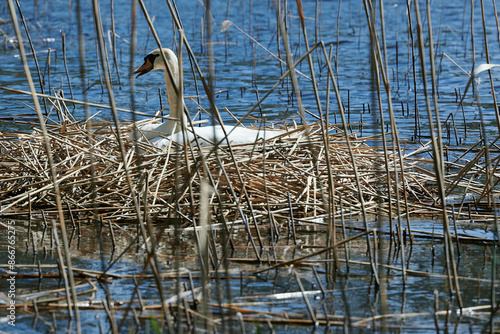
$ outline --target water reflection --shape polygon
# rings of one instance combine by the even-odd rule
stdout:
[[[246,323],[247,330],[255,331],[258,326],[268,326],[257,319],[264,315],[274,323],[276,331],[300,330],[300,324],[308,326],[310,315],[304,300],[305,296],[322,328],[326,323],[325,313],[332,328],[337,323],[361,328],[386,325],[389,331],[398,330],[414,333],[435,329],[434,318],[435,290],[437,294],[439,327],[444,328],[446,319],[443,312],[449,310],[448,326],[458,326],[457,330],[480,330],[485,324],[489,311],[485,309],[461,316],[457,312],[457,302],[449,293],[443,242],[438,239],[415,237],[413,244],[405,248],[407,264],[407,281],[403,281],[400,253],[385,235],[378,242],[386,246],[378,250],[379,272],[383,285],[382,289],[376,287],[370,268],[365,238],[352,240],[348,245],[346,254],[341,246],[337,253],[342,265],[339,271],[332,270],[332,257],[325,254],[305,259],[301,262],[254,274],[255,270],[259,270],[283,261],[314,253],[326,245],[326,230],[322,227],[297,225],[297,232],[300,246],[296,246],[286,228],[281,228],[280,239],[273,246],[267,243],[261,255],[265,262],[255,267],[255,255],[242,229],[235,229],[233,236],[236,247],[235,252],[223,253],[219,239],[217,254],[226,256],[226,260],[217,273],[211,268],[208,281],[211,298],[230,307],[226,316],[234,309],[246,310],[245,317],[256,317],[254,321]],[[110,297],[117,310],[130,304],[134,308],[143,308],[141,319],[147,314],[158,315],[158,289],[141,240],[135,238],[137,228],[128,226],[114,226],[116,248],[113,252],[110,230],[95,224],[83,224],[80,235],[71,232],[71,255],[79,289],[90,289],[89,282],[95,287],[92,294],[80,295],[82,326],[90,331],[97,317],[107,319],[101,303]],[[183,232],[176,239],[173,226],[157,226],[156,234],[158,238],[157,259],[162,278],[162,290],[166,297],[175,299],[177,288],[189,293],[186,302],[192,306],[200,302],[201,271],[194,232]],[[50,237],[40,223],[33,226],[29,242],[27,223],[18,222],[17,257],[18,275],[26,275],[17,285],[19,299],[37,291],[47,291],[63,287],[57,266],[57,253],[51,245]],[[493,266],[493,252],[499,252],[489,244],[462,244],[458,267],[462,300],[467,308],[489,304],[492,270],[499,274],[499,268]],[[20,314],[17,328],[31,329],[32,316]],[[64,309],[57,308],[50,312],[55,312],[58,326],[67,326]],[[39,330],[48,330],[52,324],[39,322],[35,328]],[[283,328],[278,319],[285,316],[293,320]],[[4,248],[0,255],[3,267],[8,257]],[[105,269],[109,276],[103,280],[96,279]],[[44,278],[39,280],[38,263],[42,265]],[[432,222],[422,220],[415,223],[419,228]],[[6,234],[1,234],[1,243],[6,243]],[[140,326],[149,326],[146,321],[141,321]],[[99,325],[108,328],[107,320]],[[474,228],[466,227],[467,231],[474,233]],[[191,289],[199,291],[193,295]],[[134,323],[131,317],[127,322]]]

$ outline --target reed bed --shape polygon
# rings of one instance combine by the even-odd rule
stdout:
[[[171,217],[183,217],[185,224],[199,218],[201,182],[210,182],[211,190],[210,205],[232,220],[242,220],[241,213],[252,215],[254,209],[265,215],[291,209],[296,217],[305,218],[325,217],[327,213],[326,202],[336,206],[335,216],[340,218],[341,210],[353,215],[360,214],[359,191],[355,181],[354,170],[343,132],[334,124],[328,130],[328,161],[323,139],[323,130],[319,123],[309,125],[309,133],[304,133],[304,125],[289,129],[297,138],[281,137],[269,142],[235,146],[230,150],[222,145],[216,152],[210,147],[192,148],[184,158],[185,149],[174,143],[164,151],[146,142],[136,143],[127,137],[125,141],[126,161],[122,161],[116,136],[113,126],[94,122],[95,131],[88,137],[87,123],[72,121],[67,117],[63,124],[47,124],[50,144],[54,159],[66,218],[76,218],[132,222],[136,217],[131,191],[125,180],[128,168],[137,194],[141,196],[142,210],[152,222],[164,221]],[[403,214],[438,214],[441,208],[435,185],[435,177],[425,158],[418,158],[419,153],[427,151],[425,147],[405,154],[406,161],[402,172],[393,156],[389,156],[392,182],[386,182],[387,175],[382,172],[381,150],[366,144],[368,138],[357,138],[356,133],[349,136],[362,186],[361,193],[366,203],[366,213],[387,215],[398,206]],[[26,218],[43,210],[49,217],[58,214],[42,134],[36,129],[31,132],[14,132],[0,133],[0,174],[2,181],[0,200],[2,214],[9,217]],[[457,218],[481,217],[488,221],[486,212],[473,213],[488,206],[487,198],[499,196],[495,186],[486,190],[483,182],[486,170],[481,161],[485,149],[481,149],[461,166],[462,158],[449,163],[451,172],[447,176],[446,190],[457,208]],[[121,132],[126,135],[131,133],[133,125],[123,125]],[[406,201],[397,202],[393,195],[397,189]],[[330,172],[333,177],[334,189],[330,192],[328,179]],[[395,163],[399,181],[393,176]],[[325,200],[324,195],[334,194]]]
[[[303,125],[290,130],[297,138],[281,137],[269,142],[234,146],[231,151],[222,145],[215,153],[212,147],[192,148],[184,164],[184,148],[174,145],[163,151],[148,143],[140,142],[137,148],[133,140],[125,140],[126,162],[122,161],[113,127],[104,125],[88,136],[85,122],[66,123],[48,125],[50,144],[54,159],[66,218],[97,214],[95,220],[130,221],[136,217],[130,190],[125,180],[126,166],[131,173],[136,192],[141,196],[142,209],[147,208],[147,216],[154,222],[174,216],[185,217],[185,222],[199,218],[200,201],[201,182],[211,180],[212,193],[209,204],[232,220],[242,219],[238,211],[251,215],[254,209],[267,214],[290,208],[297,218],[315,218],[326,215],[324,195],[328,192],[328,164],[332,171],[335,195],[327,200],[350,214],[360,214],[358,189],[355,183],[353,167],[343,132],[331,124],[328,136],[330,161],[326,160],[322,131],[319,123],[308,125],[310,133],[304,133]],[[42,209],[49,216],[57,213],[42,135],[38,130],[31,132],[1,133],[0,175],[3,179],[0,200],[3,214],[12,217],[26,217]],[[380,172],[380,151],[366,144],[366,140],[350,134],[352,148],[362,183],[362,196],[366,199],[367,213],[372,214],[397,206],[396,202],[389,202],[389,193],[396,191],[380,184],[385,176]],[[421,169],[413,169],[414,161],[404,166],[407,188],[399,184],[399,191],[406,193],[409,200],[408,207],[412,212],[433,201],[435,191],[427,185],[433,180]],[[132,125],[124,125],[121,132],[125,134],[130,133]],[[340,210],[334,213],[340,217]]]

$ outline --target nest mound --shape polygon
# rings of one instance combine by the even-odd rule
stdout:
[[[333,125],[325,136],[320,124],[311,124],[294,138],[284,137],[248,145],[209,147],[201,148],[193,143],[186,149],[173,145],[162,151],[146,142],[137,143],[127,137],[132,125],[121,127],[121,142],[112,127],[102,127],[98,130],[88,131],[84,122],[52,127],[47,135],[63,208],[66,214],[75,214],[81,218],[97,215],[102,219],[122,220],[137,219],[137,207],[146,218],[155,221],[172,217],[183,218],[188,222],[199,218],[204,204],[209,204],[216,219],[224,218],[234,221],[257,215],[266,217],[292,214],[296,217],[318,217],[328,213],[339,214],[343,212],[357,213],[361,210],[360,193],[363,200],[365,212],[372,213],[389,210],[389,206],[402,205],[409,211],[433,200],[433,194],[425,187],[429,177],[409,164],[401,165],[392,157],[388,155],[388,174],[383,154],[353,135],[349,136],[351,150],[347,144],[345,134]],[[2,214],[18,216],[30,214],[42,210],[48,215],[57,213],[56,196],[43,134],[36,130],[31,133],[0,133],[0,202]]]

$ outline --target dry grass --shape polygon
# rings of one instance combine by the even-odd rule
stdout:
[[[345,135],[332,125],[329,134],[329,161],[327,161],[320,124],[311,124],[309,135],[302,134],[295,138],[279,138],[263,143],[233,146],[231,151],[221,145],[216,153],[209,147],[184,149],[172,147],[164,152],[147,143],[139,143],[139,154],[132,140],[125,140],[126,161],[120,160],[119,147],[112,126],[103,126],[91,136],[87,136],[86,123],[69,123],[50,127],[49,135],[63,203],[75,213],[98,213],[101,218],[116,220],[135,218],[130,189],[125,181],[126,165],[130,171],[137,193],[141,194],[141,203],[149,208],[147,214],[153,221],[166,217],[181,216],[187,219],[198,218],[201,181],[207,179],[215,191],[210,198],[211,205],[218,207],[229,220],[239,220],[238,207],[249,215],[254,207],[260,212],[270,209],[276,213],[289,206],[289,200],[297,217],[317,217],[326,214],[326,203],[334,204],[356,214],[360,210],[357,187],[355,183],[352,162],[345,141]],[[47,214],[56,213],[53,190],[41,133],[35,130],[31,133],[1,133],[0,175],[3,181],[0,196],[3,214],[17,216],[28,215],[31,211],[44,210]],[[381,152],[351,135],[350,139],[363,188],[363,195],[369,214],[389,210],[388,194],[396,189],[388,189],[385,174],[381,173]],[[424,204],[433,202],[433,189],[428,187],[429,176],[409,163],[405,166],[406,188],[399,182],[400,192],[407,192],[410,210],[416,210]],[[329,193],[327,163],[332,169],[334,187],[333,198],[324,198]],[[122,128],[124,133],[131,132],[129,125]]]

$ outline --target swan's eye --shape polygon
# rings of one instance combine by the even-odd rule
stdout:
[[[149,60],[152,63],[150,64],[154,64],[155,60],[159,55],[157,54],[148,54],[144,59],[145,62]]]

